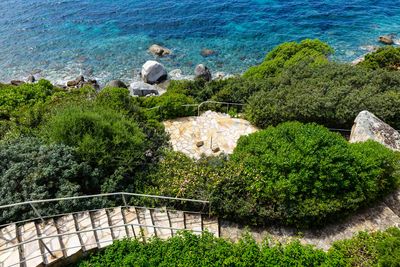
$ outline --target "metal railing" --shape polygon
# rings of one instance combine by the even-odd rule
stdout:
[[[4,205],[0,206],[0,210],[22,206],[30,206],[35,214],[36,214],[37,218],[33,218],[16,222],[7,223],[7,224],[0,225],[1,228],[12,223],[18,224],[18,223],[30,221],[40,219],[43,223],[45,218],[50,216],[43,216],[36,207],[35,204],[40,204],[73,200],[100,198],[115,196],[121,197],[122,202],[125,207],[129,206],[126,198],[127,196],[132,197],[148,198],[152,199],[161,200],[170,200],[175,201],[195,203],[199,204],[208,205],[210,201],[175,197],[163,196],[144,194],[131,193],[121,192],[117,192],[113,193],[107,193],[91,195],[87,195],[70,197],[59,198],[39,200],[32,200],[23,202]],[[55,217],[59,216],[59,214],[55,214],[50,217]]]

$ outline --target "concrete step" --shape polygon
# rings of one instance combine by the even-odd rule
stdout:
[[[74,218],[72,214],[57,218],[56,221],[56,226],[58,230],[59,234],[64,234],[61,238],[61,244],[64,250],[64,256],[69,258],[77,254],[82,250],[82,248],[80,240],[78,234],[76,234],[76,227]]]
[[[202,233],[198,231],[202,231],[203,227],[202,222],[202,215],[199,213],[194,213],[184,212],[185,224],[185,228],[188,230],[193,230],[195,234],[200,234]]]
[[[12,224],[4,228],[0,229],[0,266],[5,266],[3,267],[14,265],[12,264],[17,264],[20,260],[19,250],[18,246],[14,247],[15,248],[10,248],[11,247],[18,244],[19,242],[17,236],[17,229],[15,224]],[[8,249],[6,250],[3,249]]]
[[[109,222],[110,222],[112,226],[124,225],[125,224],[123,216],[121,207],[116,208],[107,210],[108,218],[109,216]],[[114,240],[121,240],[128,237],[126,229],[124,226],[120,226],[122,227],[114,227],[111,229],[112,235]]]
[[[164,227],[171,227],[169,216],[168,212],[164,209],[154,209],[152,213],[154,225]],[[170,238],[173,234],[172,230],[168,229],[158,228],[155,229],[157,237],[161,238],[162,239],[166,239]]]
[[[140,224],[136,210],[134,207],[130,207],[122,209],[122,213],[124,217],[125,224],[136,224],[136,225]],[[143,239],[142,233],[141,231],[141,227],[137,226],[127,226],[127,231],[128,235],[130,238]]]
[[[147,225],[145,226],[140,227],[143,234],[144,241],[145,240],[147,240],[155,236],[156,236],[155,228],[151,226],[155,224],[153,224],[153,223],[151,211],[149,209],[145,208],[136,208],[137,213],[139,222],[142,225]]]
[[[184,214],[182,211],[168,211],[169,219],[170,217],[171,227],[174,228],[181,229],[185,229]],[[178,231],[176,230],[172,230],[172,234],[175,235]]]
[[[202,216],[203,224],[203,229],[206,230],[211,233],[216,237],[220,237],[219,229],[219,225],[218,218],[216,217],[209,217],[208,215],[204,215]]]
[[[63,253],[62,248],[59,237],[51,237],[53,238],[48,238],[42,239],[43,244],[42,245],[42,251],[45,255],[44,260],[45,260],[45,264],[49,264],[54,263],[59,260],[63,258]],[[59,235],[58,234],[58,233],[55,222],[52,218],[44,223],[41,223],[37,224],[38,235],[42,237]],[[49,251],[44,247],[46,247],[52,252],[53,256],[49,253]]]
[[[76,224],[78,231],[81,231],[92,230],[87,232],[81,233],[79,233],[80,240],[83,247],[84,251],[89,251],[93,249],[97,248],[97,242],[94,231],[93,232],[93,227],[91,219],[89,212],[80,212],[82,213],[78,213],[74,214]]]
[[[41,248],[38,240],[35,241],[38,237],[36,226],[34,222],[30,222],[18,227],[21,242],[31,241],[31,242],[21,245],[22,257],[27,267],[28,266],[39,266],[44,264],[43,256],[41,254]]]
[[[102,210],[91,212],[91,216],[93,224],[94,229],[105,228],[109,227],[108,215],[105,209],[102,209]],[[111,231],[111,229],[107,228],[109,229],[95,230],[95,234],[98,244],[98,248],[103,248],[113,243],[113,239]]]

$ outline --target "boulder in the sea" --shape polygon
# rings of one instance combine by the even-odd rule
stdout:
[[[20,80],[12,80],[11,79],[10,84],[14,86],[18,86],[24,84],[25,84],[25,82]]]
[[[128,88],[128,87],[125,83],[120,80],[113,80],[109,82],[108,81],[107,87],[116,88]]]
[[[382,35],[384,36],[380,36],[379,39],[380,42],[388,45],[392,45],[394,44],[394,40],[392,35]]]
[[[217,54],[217,51],[210,49],[202,49],[200,53],[203,57],[207,57]]]
[[[352,143],[360,142],[364,142],[368,140],[372,140],[376,141],[393,150],[400,151],[400,133],[371,113],[367,111],[362,111],[356,118],[351,132],[350,141]]]
[[[204,65],[202,64],[198,64],[200,65],[197,65],[194,72],[195,72],[195,78],[198,79],[202,79],[206,81],[211,81],[212,77],[210,70]]]
[[[160,63],[159,62],[150,60],[145,63],[142,68],[141,73],[142,78],[145,83],[153,84],[160,83],[166,80],[168,76],[165,67]]]
[[[31,76],[28,76],[27,81],[27,83],[34,83],[36,80],[34,76],[33,75],[29,75]]]
[[[154,44],[149,48],[149,52],[153,54],[161,57],[163,56],[170,55],[172,53],[171,50],[165,47],[155,44]]]
[[[135,82],[131,83],[129,88],[131,96],[142,96],[155,95],[159,95],[159,93],[156,87],[153,85],[148,84],[141,81],[137,81],[139,82]]]

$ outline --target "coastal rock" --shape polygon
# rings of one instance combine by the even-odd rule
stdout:
[[[171,50],[165,47],[155,44],[154,44],[149,48],[149,52],[153,54],[161,57],[164,56],[171,54]]]
[[[89,86],[94,88],[94,89],[98,90],[100,89],[100,85],[98,84],[97,80],[92,79],[94,80],[89,79],[87,82],[83,82],[81,86],[81,87],[85,86]]]
[[[81,75],[79,76],[74,80],[68,81],[67,83],[67,87],[81,87],[81,86],[83,82],[84,84],[85,80],[84,76]]]
[[[140,82],[135,82],[131,83],[129,88],[131,96],[142,96],[155,95],[159,95],[159,93],[157,89],[154,85],[152,85],[139,81]]]
[[[194,72],[195,72],[195,78],[198,79],[204,79],[206,81],[211,81],[212,77],[210,70],[204,65],[202,64],[198,64],[200,65],[197,65]]]
[[[393,45],[394,43],[393,36],[391,35],[383,35],[385,36],[380,36],[379,39],[380,42],[388,45]]]
[[[123,82],[119,80],[113,80],[109,82],[106,87],[117,88],[128,88],[128,86]]]
[[[28,76],[27,81],[29,83],[34,83],[36,80],[34,76],[33,75],[29,75],[31,76]]]
[[[24,81],[16,80],[11,80],[10,84],[14,86],[18,86],[26,83]]]
[[[223,80],[225,78],[226,74],[223,72],[218,72],[216,73],[215,74],[215,78],[213,79],[218,80]]]
[[[142,68],[141,74],[142,78],[145,83],[153,84],[160,83],[167,79],[167,72],[164,66],[160,63],[156,61],[152,61],[150,60],[145,63]]]
[[[202,49],[200,53],[203,57],[208,57],[216,54],[218,53],[214,50],[210,49]]]
[[[400,151],[400,134],[394,129],[392,127],[381,120],[373,114],[367,111],[362,111],[357,117],[354,124],[351,132],[350,141],[352,143],[360,142],[364,142],[368,140],[372,140],[376,141],[393,150]]]
[[[181,69],[175,69],[171,71],[170,71],[168,75],[170,75],[168,76],[172,78],[170,79],[178,79],[176,80],[182,79],[183,76],[182,71]]]

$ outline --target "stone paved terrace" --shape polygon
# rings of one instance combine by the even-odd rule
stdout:
[[[182,152],[191,157],[196,159],[200,158],[203,153],[208,156],[213,155],[217,155],[223,152],[227,154],[231,154],[236,146],[238,140],[241,136],[250,134],[256,132],[258,129],[245,120],[233,118],[226,114],[208,111],[197,117],[188,117],[165,121],[164,123],[166,130],[170,135],[172,145],[174,150]]]

